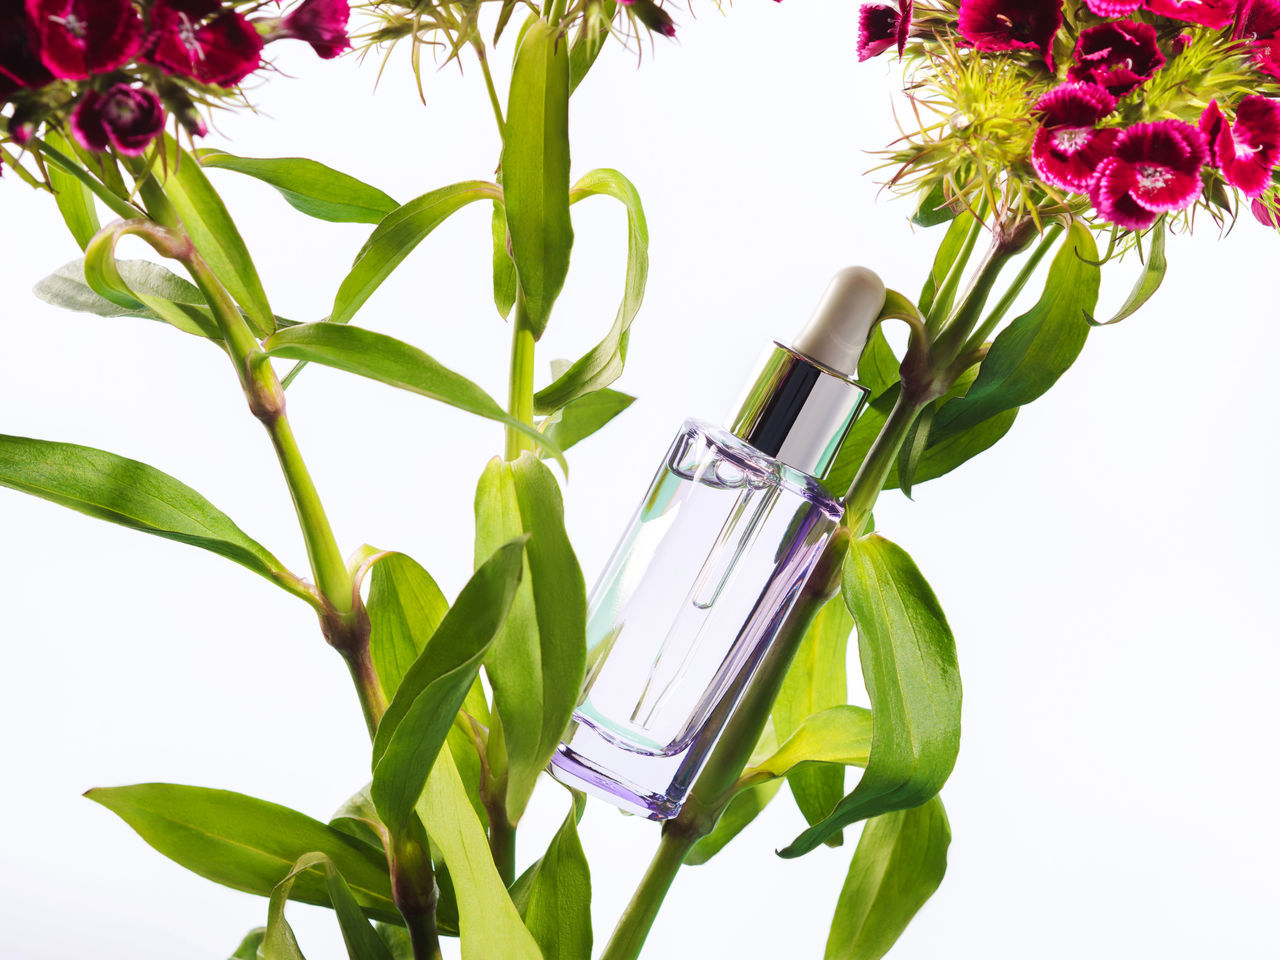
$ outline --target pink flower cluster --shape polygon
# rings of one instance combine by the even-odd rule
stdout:
[[[1083,0],[1088,13],[1105,21],[1078,29],[1069,63],[1055,63],[1065,44],[1055,44],[1064,26],[1063,0],[960,0],[955,23],[959,44],[984,53],[1032,51],[1052,76],[1066,79],[1040,96],[1033,106],[1039,123],[1031,148],[1030,162],[1040,180],[1057,189],[1088,196],[1099,217],[1127,229],[1146,229],[1162,214],[1190,208],[1203,194],[1205,168],[1217,170],[1224,182],[1255,201],[1252,209],[1262,222],[1274,225],[1278,217],[1259,198],[1270,189],[1280,156],[1280,101],[1249,93],[1225,110],[1217,101],[1211,102],[1196,124],[1170,119],[1121,126],[1116,114],[1122,98],[1140,98],[1143,86],[1191,44],[1194,29],[1217,31],[1250,56],[1258,72],[1280,80],[1280,0]],[[861,9],[858,59],[868,59],[896,46],[900,54],[912,30],[911,0],[894,7],[870,3]]]
[[[41,121],[59,121],[66,96],[45,94],[47,90],[71,89],[72,95],[68,118],[71,132],[85,149],[97,151],[113,149],[124,155],[141,155],[164,127],[167,107],[156,87],[141,77],[154,75],[154,70],[130,71],[131,63],[158,68],[170,79],[161,87],[179,90],[183,84],[224,89],[238,84],[261,66],[264,42],[284,38],[304,39],[322,58],[333,58],[350,46],[347,34],[348,0],[305,0],[283,18],[251,20],[224,0],[155,0],[138,5],[132,0],[0,0],[0,103],[15,102],[9,133],[18,144],[27,141]],[[177,110],[190,133],[202,136],[205,127],[186,100]]]

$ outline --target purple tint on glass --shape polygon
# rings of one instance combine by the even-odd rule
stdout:
[[[842,507],[816,479],[767,456],[727,431],[693,420],[686,422],[592,593],[588,618],[588,672],[580,702],[550,770],[561,782],[604,798],[626,810],[659,820],[674,816],[839,521]]]

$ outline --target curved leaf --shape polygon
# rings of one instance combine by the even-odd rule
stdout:
[[[266,927],[259,927],[249,931],[228,960],[259,960],[259,951],[265,932]]]
[[[467,583],[423,651],[405,675],[379,726],[374,740],[372,798],[379,816],[393,835],[402,834],[443,743],[475,679],[484,656],[507,615],[521,578],[524,544],[520,538],[499,546]]]
[[[46,167],[47,177],[59,211],[72,235],[82,251],[101,227],[94,201],[94,194],[85,181],[56,163],[48,163]],[[57,130],[49,129],[46,134],[46,142],[64,154],[71,150],[64,137]]]
[[[386,278],[420,242],[453,213],[472,202],[481,199],[502,199],[502,191],[494,184],[482,181],[467,181],[438,189],[421,196],[388,213],[379,223],[358,254],[350,272],[342,282],[336,295],[329,320],[336,324],[347,323]]]
[[[845,563],[842,591],[859,631],[859,647],[864,679],[872,704],[872,744],[867,769],[857,785],[822,822],[805,830],[780,855],[791,858],[808,852],[846,825],[880,814],[919,805],[937,793],[953,768],[959,745],[961,691],[953,636],[934,594],[908,554],[876,533],[853,540]]]
[[[534,339],[540,338],[567,275],[573,238],[569,209],[569,158],[568,113],[570,65],[569,44],[558,37],[558,28],[539,18],[528,27],[517,50],[511,81],[501,163],[507,222],[519,286]]]
[[[33,291],[36,297],[49,304],[77,312],[87,313],[102,317],[135,317],[169,323],[186,333],[219,340],[221,334],[198,288],[160,265],[144,260],[116,260],[115,265],[122,289],[128,290],[128,298],[107,299],[90,286],[85,276],[84,259],[65,264],[36,284]],[[162,313],[158,313],[146,304],[159,300]]]
[[[524,925],[493,863],[485,833],[470,803],[449,750],[445,748],[439,755],[416,807],[432,841],[441,851],[449,870],[458,905],[462,960],[542,960],[542,955],[532,936]]]
[[[257,179],[274,187],[292,207],[309,216],[331,222],[350,222],[376,224],[399,205],[386,193],[359,180],[313,160],[301,158],[255,158],[239,157],[216,149],[201,149],[198,153],[201,166],[231,170]]]
[[[1126,300],[1117,313],[1107,321],[1097,321],[1090,315],[1085,315],[1091,326],[1105,326],[1117,323],[1131,316],[1147,302],[1160,287],[1167,271],[1167,262],[1165,253],[1166,241],[1166,219],[1162,216],[1156,223],[1151,232],[1151,245],[1141,274]]]
[[[524,914],[526,924],[545,957],[561,960],[591,960],[592,928],[590,912],[591,890],[589,866],[577,833],[578,805],[575,801],[544,855],[531,871]]]
[[[220,197],[208,181],[195,157],[181,148],[171,135],[166,134],[163,141],[164,157],[151,166],[152,175],[156,177],[193,244],[220,282],[245,311],[250,326],[259,337],[267,336],[275,327],[275,321],[259,276],[241,236]]]
[[[811,623],[786,675],[771,712],[776,734],[786,740],[810,718],[824,710],[845,704],[848,698],[846,660],[853,623],[842,599],[837,596],[825,604]],[[844,772],[841,767],[826,765],[794,770],[788,774],[789,785],[798,807],[810,824],[821,821],[844,795]]]
[[[495,709],[502,723],[507,758],[506,809],[511,823],[519,821],[539,774],[544,770],[571,718],[584,675],[586,600],[583,576],[564,529],[562,497],[554,476],[536,457],[526,451],[516,462],[491,459],[480,480],[475,499],[477,559],[484,556],[496,545],[517,536],[527,535],[527,575],[484,665],[493,687]]]
[[[573,364],[550,385],[537,393],[534,398],[535,412],[549,415],[581,396],[610,385],[620,376],[624,368],[630,327],[641,306],[647,281],[649,261],[648,254],[649,234],[640,196],[632,183],[617,170],[599,169],[586,174],[573,188],[574,201],[593,195],[607,195],[625,204],[628,220],[628,253],[624,295],[611,328],[603,340]]]
[[[70,508],[84,514],[169,539],[197,546],[232,560],[273,581],[287,572],[267,549],[245,534],[232,520],[190,487],[149,465],[93,448],[72,444],[0,435],[0,484]]]
[[[345,877],[360,905],[376,916],[398,923],[384,856],[366,844],[294,810],[234,792],[174,784],[148,783],[90,790],[85,795],[120,816],[152,847],[183,867],[217,883],[249,893],[269,896],[283,874],[304,854],[318,851],[330,857]],[[329,895],[323,879],[316,873],[300,874],[291,893],[293,900],[328,906]]]
[[[900,362],[889,345],[883,331],[883,323],[877,323],[873,329],[858,364],[857,371],[857,380],[871,391],[872,396],[876,396],[888,389],[899,380]]]
[[[749,784],[791,775],[802,764],[811,763],[865,766],[870,752],[872,735],[871,712],[861,707],[850,705],[839,705],[812,715],[770,756],[744,770],[740,783]],[[829,813],[834,803],[823,812]]]
[[[552,448],[553,455],[563,464],[563,455],[532,426],[512,417],[476,384],[442,365],[419,349],[387,335],[356,327],[322,322],[298,325],[278,331],[262,344],[270,356],[316,362],[428,397],[480,416],[514,427]]]
[[[950,829],[940,798],[935,796],[920,806],[877,816],[866,823],[840,894],[823,960],[879,960],[890,950],[915,914],[939,886],[945,872]]]
[[[636,398],[621,392],[605,388],[594,391],[576,399],[556,413],[553,418],[542,430],[543,435],[552,444],[562,450],[566,450],[602,428],[631,405]]]

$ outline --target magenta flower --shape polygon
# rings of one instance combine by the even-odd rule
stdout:
[[[218,0],[158,0],[151,13],[151,34],[146,58],[172,72],[212,85],[230,86],[240,82],[260,66],[263,41],[254,26],[241,14],[229,8],[223,8]]]
[[[350,12],[348,0],[305,0],[299,6],[284,17],[275,36],[296,38],[308,42],[322,59],[332,59],[351,47],[347,28]]]
[[[1280,0],[1241,0],[1237,9],[1233,38],[1252,41],[1254,58],[1260,69],[1273,77],[1280,78]]]
[[[1012,0],[960,0],[957,25],[962,37],[980,51],[1036,50],[1042,53],[1046,65],[1052,68],[1052,42],[1062,23],[1061,0],[1031,0],[1025,3]]]
[[[859,61],[865,61],[882,53],[894,46],[901,57],[910,32],[914,4],[913,0],[900,0],[898,7],[881,4],[863,4],[859,14],[859,35],[857,43],[857,54]]]
[[[1156,42],[1156,31],[1151,25],[1122,19],[1081,30],[1075,52],[1075,62],[1069,72],[1070,79],[1077,81],[1091,81],[1104,87],[1115,96],[1124,96],[1148,80],[1166,61]]]
[[[129,0],[26,0],[27,12],[39,38],[41,61],[56,78],[86,81],[92,74],[109,72],[132,60],[141,47],[143,36],[142,18]]]
[[[1120,17],[1130,15],[1141,6],[1143,0],[1086,0],[1086,4],[1091,12],[1100,17]]]
[[[1170,44],[1170,49],[1169,58],[1171,59],[1180,55],[1190,46],[1191,42],[1194,38],[1190,31],[1184,31],[1173,38]]]
[[[90,89],[80,99],[70,118],[71,129],[78,142],[87,149],[101,152],[112,146],[123,155],[140,156],[163,129],[165,115],[158,96],[150,89],[133,87],[125,83],[113,85],[104,95]]]
[[[1195,202],[1202,190],[1201,171],[1209,156],[1204,136],[1198,129],[1177,119],[1134,125],[1122,131],[1116,142],[1113,155],[1101,161],[1089,189],[1089,195],[1097,212],[1102,218],[1126,229],[1139,230],[1151,226],[1162,213],[1184,209]]]
[[[1095,125],[1115,108],[1115,98],[1099,85],[1086,83],[1071,83],[1056,87],[1042,96],[1034,108],[1044,114],[1032,144],[1032,165],[1041,179],[1062,189],[1079,193],[1086,192],[1099,164],[1112,153],[1119,131],[1115,129],[1098,130]]]
[[[21,0],[0,0],[0,102],[4,101],[20,88],[39,87],[51,81],[53,77],[40,59],[40,40],[38,32],[34,30]]]
[[[1271,183],[1271,171],[1280,160],[1280,103],[1259,95],[1247,95],[1236,108],[1236,120],[1234,125],[1227,121],[1216,101],[1211,102],[1200,120],[1200,129],[1205,135],[1210,153],[1210,162],[1220,169],[1226,181],[1250,197],[1259,197]]]
[[[1146,0],[1145,5],[1147,10],[1157,15],[1201,25],[1213,30],[1221,29],[1233,22],[1237,0]]]

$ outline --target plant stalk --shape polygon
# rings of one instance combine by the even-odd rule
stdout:
[[[479,62],[485,83],[489,99],[496,121],[500,138],[505,142],[505,121],[501,104],[488,62],[486,46],[477,36],[471,41]]]
[[[613,935],[599,960],[636,960],[656,917],[681,865],[698,838],[690,834],[664,832],[658,849],[645,874],[623,914]]]
[[[509,387],[509,398],[508,411],[511,416],[527,424],[533,425],[533,388],[536,342],[529,326],[528,313],[522,292],[518,291],[514,312]],[[507,460],[516,460],[523,450],[533,450],[534,442],[532,438],[511,426],[506,426],[505,456]]]
[[[497,803],[488,806],[490,851],[496,867],[504,885],[509,887],[516,878],[516,828],[507,817],[503,798],[499,797]]]

